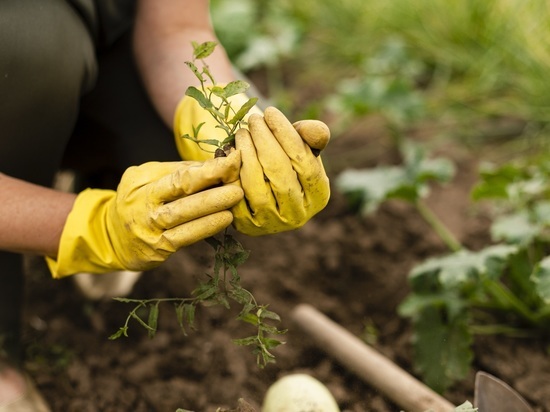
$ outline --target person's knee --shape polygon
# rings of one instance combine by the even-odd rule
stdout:
[[[56,104],[65,105],[73,103],[77,105],[81,95],[85,89],[90,88],[95,79],[96,71],[93,43],[82,21],[66,1],[53,0],[21,1],[9,0],[0,2],[0,72],[3,78],[0,84],[3,100],[10,102],[9,107],[2,107],[2,112],[19,104],[29,104],[31,109],[52,110]]]
[[[65,0],[1,0],[0,5],[0,86],[0,127],[2,134],[0,141],[0,160],[8,163],[13,156],[24,155],[27,162],[51,152],[53,160],[61,156],[64,146],[70,135],[78,113],[79,100],[84,91],[93,85],[96,75],[96,66],[93,42],[84,24]]]

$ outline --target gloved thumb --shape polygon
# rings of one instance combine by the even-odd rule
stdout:
[[[322,150],[326,147],[330,139],[330,130],[324,122],[317,120],[301,120],[293,123],[293,126],[303,139],[311,148],[320,152]]]

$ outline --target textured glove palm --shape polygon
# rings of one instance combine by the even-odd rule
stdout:
[[[80,272],[102,273],[117,270],[143,271],[157,266],[178,249],[215,234],[231,224],[233,217],[229,209],[243,198],[242,190],[236,185],[227,185],[238,180],[240,163],[240,152],[234,152],[228,157],[209,160],[205,162],[152,162],[127,169],[116,191],[89,189],[79,194],[63,230],[57,259],[47,259],[53,277],[58,278]]]

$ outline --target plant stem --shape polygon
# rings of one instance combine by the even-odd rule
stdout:
[[[485,282],[485,286],[489,292],[496,298],[498,302],[505,306],[504,309],[512,309],[531,323],[535,325],[538,323],[538,317],[519,299],[508,289],[501,283],[490,280]]]
[[[463,245],[458,241],[454,235],[443,223],[427,205],[421,200],[417,198],[415,205],[418,211],[421,215],[428,223],[451,251],[455,252],[461,250]]]

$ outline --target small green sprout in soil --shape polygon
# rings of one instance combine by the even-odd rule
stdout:
[[[237,319],[254,327],[256,331],[252,336],[232,340],[237,345],[251,347],[260,368],[275,362],[275,357],[270,351],[285,342],[269,337],[284,334],[286,330],[280,330],[272,323],[281,321],[279,315],[268,309],[267,305],[258,304],[252,293],[241,286],[240,278],[237,268],[248,259],[249,253],[227,230],[218,237],[207,238],[206,242],[213,247],[215,253],[212,273],[207,275],[207,280],[199,284],[189,297],[142,299],[114,298],[118,301],[135,305],[128,315],[124,325],[109,338],[114,339],[128,336],[129,323],[133,320],[146,329],[151,339],[156,334],[161,304],[173,304],[179,325],[184,334],[189,330],[195,329],[195,319],[196,309],[202,305],[221,305],[228,309],[232,301],[241,307]],[[189,87],[185,94],[196,100],[217,122],[217,127],[223,129],[227,137],[222,141],[199,138],[199,133],[204,123],[193,127],[193,136],[187,135],[181,137],[194,141],[204,151],[203,144],[216,146],[215,156],[225,156],[225,152],[233,146],[236,131],[243,125],[245,116],[256,103],[257,98],[251,98],[237,110],[232,109],[229,98],[235,95],[246,92],[249,86],[246,82],[238,80],[229,83],[225,86],[218,86],[204,59],[212,54],[216,45],[215,41],[198,44],[193,42],[194,54],[192,61],[186,63],[200,81],[200,88]],[[148,310],[147,320],[141,316],[143,309]],[[203,63],[200,69],[196,65],[197,59]]]

